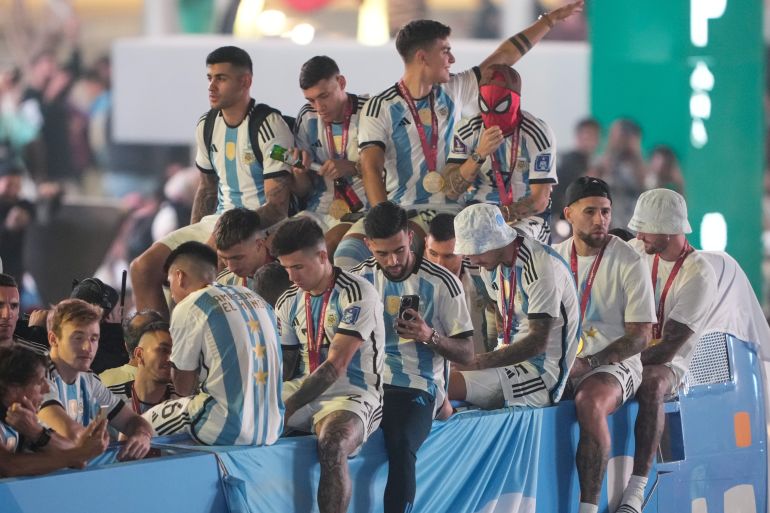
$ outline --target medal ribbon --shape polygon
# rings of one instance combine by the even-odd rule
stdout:
[[[511,265],[511,273],[509,277],[509,289],[510,295],[506,301],[503,273],[501,267],[499,275],[499,284],[502,296],[504,312],[503,313],[503,344],[508,346],[511,342],[511,332],[515,315],[515,299],[517,282],[516,281],[516,263],[523,238],[517,236],[513,243],[514,250]]]
[[[342,127],[341,152],[338,153],[336,147],[331,123],[325,124],[324,125],[329,151],[331,158],[341,159],[346,158],[349,128],[352,115],[352,101],[350,97],[348,97],[344,111]]]
[[[406,102],[415,123],[420,139],[422,149],[429,172],[437,172],[437,162],[438,126],[438,122],[434,107],[434,95],[432,89],[430,95],[431,129],[431,141],[428,143],[424,127],[417,110],[415,102],[402,79],[398,84],[399,91]]]
[[[493,171],[501,205],[510,206],[513,202],[513,184],[512,180],[518,160],[518,156],[520,125],[517,125],[512,135],[511,150],[511,155],[509,165],[511,173],[511,177],[509,180],[509,189],[506,188],[502,175],[502,168],[501,164],[497,159],[495,153],[490,154]]]
[[[580,299],[580,316],[581,322],[583,321],[593,283],[605,250],[609,241],[609,235],[596,257],[590,269],[586,280],[586,284],[582,295]],[[579,291],[578,259],[575,245],[573,239],[571,250],[571,256],[570,261],[571,271],[575,280],[576,285]]]
[[[685,260],[694,250],[687,241],[682,251],[678,257],[666,282],[661,294],[657,310],[657,322],[653,327],[653,339],[661,339],[664,317],[664,307],[666,298],[675,278],[682,266]],[[659,254],[655,254],[652,270],[652,278],[653,292],[657,283],[659,258]]]
[[[319,320],[317,324],[313,323],[311,300],[311,296],[308,291],[305,294],[305,305],[308,353],[309,357],[310,373],[314,372],[319,365],[321,346],[325,335],[324,324],[325,314],[336,277],[336,272],[332,277],[332,281],[329,287],[325,290],[323,294],[321,310]]]

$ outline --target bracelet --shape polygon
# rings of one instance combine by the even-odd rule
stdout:
[[[544,20],[546,24],[547,24],[549,28],[553,28],[555,25],[554,21],[550,18],[549,13],[545,13],[541,14],[538,18],[538,20]]]
[[[44,427],[41,433],[35,441],[30,443],[30,450],[36,451],[46,446],[50,441],[53,430],[50,428]]]

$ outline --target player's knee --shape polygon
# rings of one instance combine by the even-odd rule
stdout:
[[[670,390],[670,384],[669,380],[665,374],[657,372],[645,372],[643,378],[642,382],[636,394],[638,402],[661,402]]]
[[[464,378],[461,372],[457,371],[452,371],[450,374],[448,390],[448,396],[450,400],[465,401],[467,396],[467,386]]]
[[[578,420],[581,424],[588,423],[592,423],[604,418],[610,412],[606,411],[604,398],[600,395],[590,393],[584,390],[579,390],[576,395],[574,401]]]

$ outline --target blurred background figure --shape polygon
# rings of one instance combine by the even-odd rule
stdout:
[[[650,156],[648,165],[646,189],[663,188],[674,190],[680,194],[684,195],[685,191],[685,186],[684,179],[678,159],[672,148],[666,145],[658,145],[653,150]]]

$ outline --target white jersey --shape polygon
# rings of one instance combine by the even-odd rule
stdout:
[[[124,364],[122,366],[105,370],[99,374],[99,378],[105,386],[109,388],[110,386],[128,382],[134,380],[136,373],[137,367],[129,364]]]
[[[163,398],[157,403],[147,403],[138,399],[134,401],[134,384],[135,380],[133,378],[129,380],[121,383],[116,383],[108,386],[109,390],[123,401],[127,405],[129,405],[136,413],[140,414],[144,413],[161,402],[179,397],[174,388],[173,384],[169,383],[166,386],[166,391]],[[138,406],[138,410],[134,410],[134,406]]]
[[[178,369],[188,371],[205,370],[207,375],[202,377],[201,391],[188,406],[192,434],[199,440],[210,445],[262,445],[274,443],[282,431],[283,404],[280,399],[282,365],[275,317],[271,307],[253,291],[239,286],[226,286],[215,283],[191,294],[174,307],[172,314],[170,330],[173,342],[171,360]]]
[[[440,171],[445,165],[455,128],[460,122],[463,109],[470,106],[477,112],[479,69],[475,67],[450,77],[449,83],[435,85],[432,91],[438,129],[436,169],[428,169],[419,134],[407,103],[395,85],[369,100],[364,108],[364,113],[360,120],[358,136],[360,150],[372,145],[380,146],[385,151],[385,185],[388,199],[404,207],[417,205],[434,204],[442,205],[448,202],[443,192],[432,194],[426,191],[423,185],[423,179],[429,171]],[[430,95],[420,99],[415,99],[415,104],[424,127],[427,142],[431,141]]]
[[[542,120],[523,110],[520,128],[518,154],[516,162],[511,161],[513,137],[506,137],[494,154],[496,160],[500,165],[501,174],[507,191],[512,189],[514,202],[531,194],[530,184],[545,184],[554,185],[558,184],[556,169],[556,144],[554,135],[549,126]],[[477,149],[484,127],[482,117],[478,115],[463,122],[455,132],[448,161],[454,163],[463,163]],[[482,165],[475,181],[465,196],[465,201],[474,201],[496,204],[500,204],[500,197],[490,155]],[[550,221],[550,204],[546,210],[538,216]]]
[[[664,323],[670,319],[686,325],[693,333],[679,349],[670,363],[679,370],[678,377],[682,377],[688,368],[695,346],[702,333],[717,291],[717,282],[713,268],[704,257],[696,251],[686,257],[666,296],[664,306]],[[659,305],[662,292],[673,268],[676,263],[659,259],[657,270],[657,278],[654,289],[656,306]],[[639,240],[634,240],[629,243],[640,255],[651,273],[655,256],[646,254],[644,250],[644,243]]]
[[[273,112],[267,116],[259,128],[257,140],[263,156],[263,163],[258,162],[252,148],[249,133],[249,115],[237,127],[231,127],[226,124],[221,114],[215,120],[213,128],[211,150],[209,154],[204,142],[203,129],[206,115],[201,116],[196,129],[197,151],[195,162],[198,168],[204,173],[218,175],[218,196],[217,213],[239,207],[255,209],[267,203],[264,191],[265,180],[290,175],[288,166],[282,162],[271,159],[269,155],[274,145],[279,145],[285,148],[292,148],[294,140],[290,129],[280,114]]]
[[[338,333],[361,339],[362,343],[350,362],[344,375],[340,376],[323,395],[328,396],[345,395],[363,390],[378,395],[382,395],[382,381],[385,335],[382,303],[379,295],[372,285],[364,279],[334,267],[334,284],[330,294],[323,321],[323,337],[320,350],[319,364],[325,362],[332,339]],[[285,292],[276,303],[276,309],[282,347],[300,349],[299,376],[310,375],[306,305],[306,297],[310,297],[313,336],[317,337],[317,331],[323,303],[323,295],[313,296],[294,285]]]
[[[521,243],[515,265],[515,292],[514,301],[515,314],[511,331],[511,343],[515,344],[530,334],[529,320],[548,317],[553,320],[544,352],[527,360],[539,373],[550,394],[551,403],[559,402],[578,348],[580,319],[576,287],[567,264],[552,248],[525,237],[520,237]],[[495,298],[501,316],[505,319],[511,295],[510,284],[513,267],[500,265],[491,271],[482,270],[481,274],[490,296]]]
[[[297,147],[310,153],[312,161],[321,164],[336,157],[330,153],[330,143],[328,139],[324,123],[318,116],[316,110],[306,103],[300,110],[296,118],[295,131],[295,139]],[[322,177],[313,171],[309,171],[313,184],[313,191],[307,199],[305,209],[323,214],[328,214],[330,205],[335,198],[333,181],[327,177]],[[347,94],[353,106],[344,153],[344,158],[354,162],[358,162],[358,129],[360,113],[368,97]],[[346,178],[366,208],[367,202],[363,182],[359,176]],[[341,149],[343,137],[343,123],[331,123],[334,151]]]
[[[617,237],[610,237],[594,280],[582,322],[583,355],[592,355],[600,351],[625,334],[625,323],[653,323],[657,320],[649,271],[632,247]],[[596,256],[577,256],[578,272],[578,298],[582,297],[589,272]],[[570,238],[552,247],[571,265],[571,250],[574,240]],[[638,354],[626,360],[633,360],[636,367],[641,366]]]
[[[49,369],[48,383],[50,388],[49,393],[44,396],[40,409],[56,404],[62,407],[73,421],[83,426],[88,426],[99,414],[102,407],[107,407],[107,418],[111,421],[125,405],[121,399],[108,390],[93,372],[79,372],[73,383],[66,383],[60,375],[53,362]]]
[[[401,297],[405,295],[416,295],[420,296],[419,313],[426,323],[441,335],[456,338],[467,338],[472,336],[473,328],[462,287],[457,277],[443,267],[417,257],[411,274],[401,281],[391,281],[372,257],[349,271],[361,276],[374,285],[383,301],[385,313],[384,318],[386,334],[384,382],[390,385],[424,390],[436,397],[439,388],[445,390],[448,369],[447,360],[420,341],[401,339],[394,328],[399,309]]]

